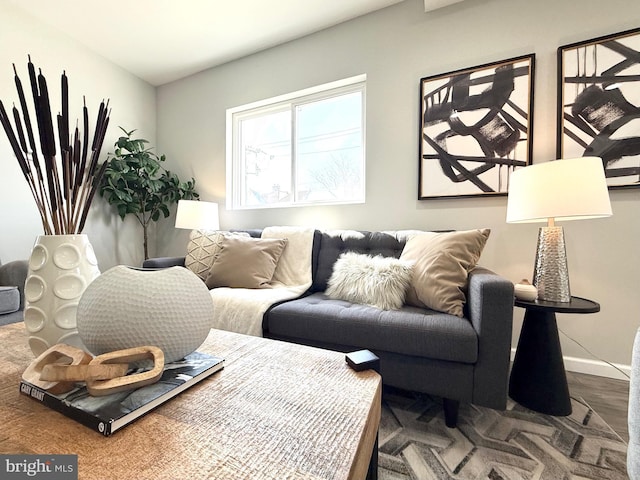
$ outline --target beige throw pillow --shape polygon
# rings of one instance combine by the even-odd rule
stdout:
[[[233,237],[224,237],[220,243],[220,250],[213,264],[206,280],[207,288],[225,287],[244,288],[268,288],[276,268],[279,259],[287,243],[287,239],[264,239]]]
[[[190,235],[190,239],[187,246],[187,253],[185,257],[185,266],[204,281],[205,281],[216,257],[220,250],[220,246],[222,239],[228,236],[236,236],[249,237],[249,234],[245,232],[237,232],[217,231],[209,232],[193,230]]]
[[[464,291],[467,282],[468,272],[476,266],[490,233],[490,229],[474,230],[440,233],[426,232],[409,238],[399,259],[414,262],[411,284],[407,292],[406,303],[410,305],[429,308],[461,317],[463,316],[463,305],[466,300]]]

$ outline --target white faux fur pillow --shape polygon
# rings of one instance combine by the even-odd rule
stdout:
[[[372,256],[351,252],[347,252],[342,254],[334,264],[333,272],[328,282],[327,295],[334,299],[339,299],[371,306],[386,310],[399,309],[404,303],[406,292],[410,284],[412,273],[412,262],[402,261],[392,257]]]

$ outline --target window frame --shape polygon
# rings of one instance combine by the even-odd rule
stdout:
[[[365,203],[366,193],[366,74],[362,74],[252,103],[227,109],[226,116],[226,206],[228,210],[242,210],[284,208],[303,206],[311,206],[345,204],[360,204]],[[359,199],[349,200],[305,201],[297,200],[296,169],[297,164],[296,153],[296,107],[303,105],[356,92],[361,92],[361,109],[362,173],[362,195]],[[242,205],[243,171],[244,167],[242,157],[239,125],[242,120],[253,118],[280,111],[291,111],[291,170],[292,200],[286,203],[278,203],[259,205]]]

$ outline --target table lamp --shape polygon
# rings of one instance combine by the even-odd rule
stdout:
[[[178,205],[175,227],[183,229],[191,229],[184,264],[204,281],[212,265],[217,248],[209,233],[219,229],[218,203],[187,200],[179,200]]]
[[[187,200],[179,200],[176,217],[175,228],[188,229],[199,231],[213,231],[219,229],[219,225],[218,204],[210,202]]]
[[[571,302],[571,297],[563,226],[555,226],[555,221],[586,219],[612,216],[612,213],[602,159],[596,157],[582,157],[573,159],[562,159],[538,164],[515,170],[510,177],[506,223],[522,223],[547,222],[547,226],[539,229],[533,281],[538,290],[538,299],[556,302]]]

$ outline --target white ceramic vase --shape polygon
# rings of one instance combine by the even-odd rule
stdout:
[[[84,348],[77,331],[76,313],[79,300],[86,287],[100,274],[95,254],[86,234],[74,234],[70,235],[42,235],[37,238],[30,257],[28,273],[25,285],[25,299],[24,322],[29,335],[28,344],[36,357],[53,345],[63,343]]]
[[[166,362],[175,361],[196,350],[205,340],[211,328],[213,319],[213,304],[209,291],[203,281],[191,271],[183,267],[174,267],[157,270],[136,269],[124,266],[116,266],[106,271],[86,289],[78,305],[78,330],[83,342],[92,354],[98,355],[117,350],[141,346],[157,346],[163,350]]]

